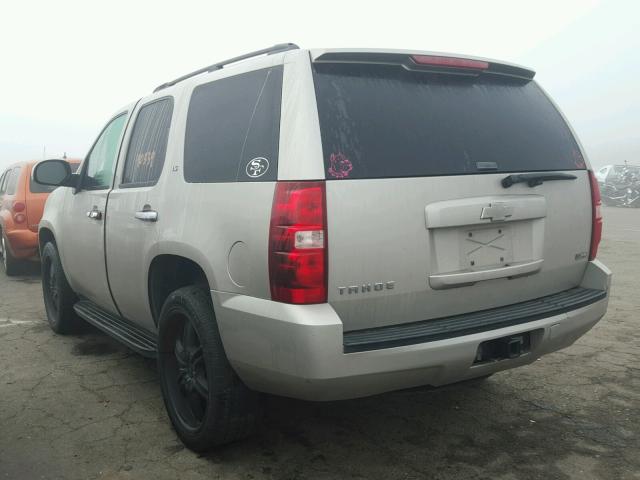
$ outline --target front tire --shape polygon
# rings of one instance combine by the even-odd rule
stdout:
[[[20,265],[20,261],[13,256],[8,245],[8,241],[2,232],[0,240],[0,248],[2,257],[2,261],[5,272],[7,276],[14,276],[19,273]]]
[[[158,367],[164,402],[173,426],[183,443],[193,451],[200,452],[249,436],[255,428],[260,410],[259,395],[246,387],[233,370],[225,354],[208,291],[198,286],[187,286],[179,289],[169,295],[161,311],[159,320]]]
[[[72,333],[78,330],[80,320],[72,307],[77,302],[77,297],[69,285],[60,260],[56,245],[49,241],[42,250],[41,260],[43,296],[48,322],[52,330],[59,334],[65,334]]]

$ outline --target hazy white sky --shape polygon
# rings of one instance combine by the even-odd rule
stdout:
[[[472,54],[521,63],[538,71],[537,78],[568,116],[595,164],[623,161],[640,163],[640,3],[632,1],[509,1],[455,2],[401,1],[389,2],[326,0],[316,2],[288,1],[119,1],[100,2],[60,0],[12,2],[3,6],[0,28],[0,85],[5,95],[0,110],[0,166],[22,159],[41,158],[45,147],[48,157],[59,156],[65,151],[72,156],[83,156],[104,122],[117,108],[150,92],[158,84],[221,59],[282,42],[293,42],[303,47],[372,47],[407,48]]]

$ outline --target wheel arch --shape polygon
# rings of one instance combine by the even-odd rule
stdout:
[[[39,228],[38,235],[38,242],[40,253],[42,253],[42,250],[46,244],[46,243],[51,242],[55,245],[56,243],[55,236],[52,230],[46,226]]]
[[[147,280],[149,306],[155,324],[157,325],[161,309],[167,297],[174,291],[180,288],[191,285],[200,285],[209,292],[212,284],[209,280],[209,277],[200,262],[191,257],[173,253],[159,253],[153,257],[149,264]]]

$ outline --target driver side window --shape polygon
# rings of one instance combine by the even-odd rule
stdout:
[[[112,184],[122,134],[126,123],[127,114],[123,113],[111,121],[104,129],[95,143],[91,151],[86,160],[86,166],[82,182],[82,187],[91,190],[97,190],[110,188]]]

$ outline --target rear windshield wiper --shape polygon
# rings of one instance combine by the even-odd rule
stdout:
[[[513,174],[503,178],[500,182],[504,188],[508,188],[517,183],[527,183],[529,187],[534,187],[543,184],[544,181],[557,180],[574,180],[577,178],[575,175],[563,173],[528,173],[526,174]]]

